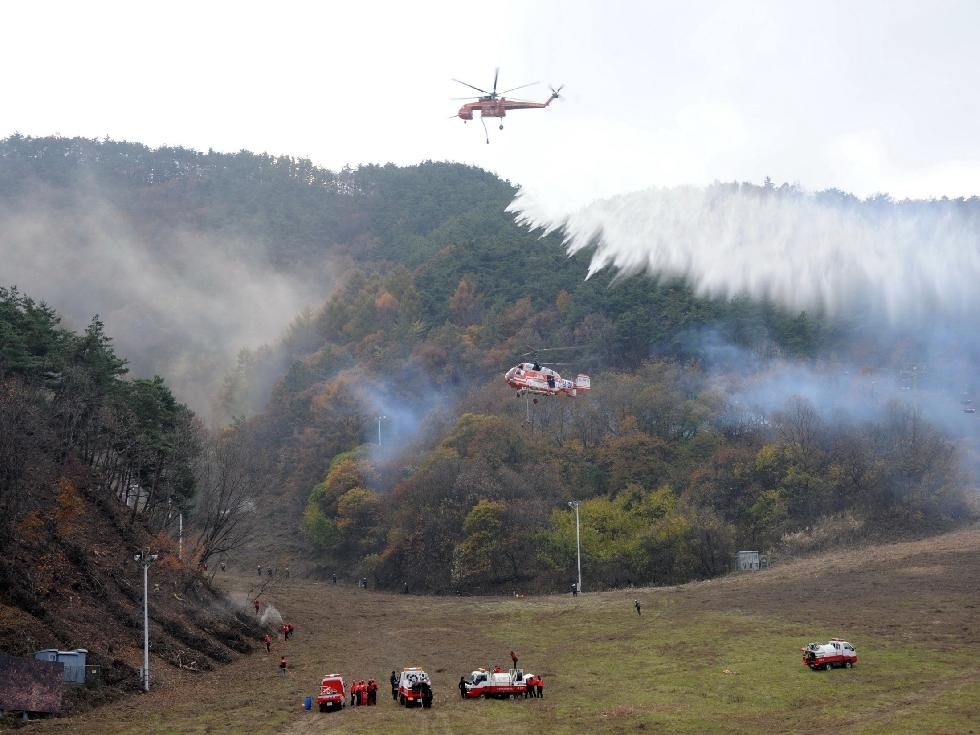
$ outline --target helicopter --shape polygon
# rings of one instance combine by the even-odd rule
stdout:
[[[589,376],[581,373],[573,380],[563,378],[551,368],[540,364],[535,357],[532,361],[520,362],[506,372],[504,378],[508,385],[517,390],[517,396],[520,397],[528,394],[537,395],[556,396],[561,394],[571,397],[575,397],[579,391],[588,392],[591,387],[591,381]]]
[[[482,96],[475,98],[458,98],[476,100],[462,105],[458,112],[454,117],[458,117],[465,122],[474,119],[474,112],[479,111],[486,136],[486,141],[489,145],[489,136],[486,129],[485,118],[492,117],[501,118],[505,117],[508,110],[529,109],[540,109],[547,108],[553,100],[558,99],[562,86],[557,89],[551,88],[552,94],[545,102],[506,99],[503,94],[534,85],[535,83],[524,84],[498,93],[497,86],[500,68],[496,68],[492,91],[488,91],[457,79],[452,80],[481,93]],[[503,130],[502,120],[498,129]]]

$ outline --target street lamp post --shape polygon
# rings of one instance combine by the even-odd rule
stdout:
[[[576,591],[581,593],[582,589],[581,558],[580,533],[579,512],[580,501],[569,501],[567,506],[574,508],[576,520],[576,537],[577,559],[577,568],[578,574]]]
[[[145,552],[140,552],[133,558],[143,566],[143,614],[144,648],[143,687],[145,691],[149,692],[149,652],[148,629],[148,568],[151,563],[157,560],[158,555]]]
[[[388,416],[378,415],[378,442],[379,448],[382,444],[381,429],[381,424],[382,420],[387,420]]]

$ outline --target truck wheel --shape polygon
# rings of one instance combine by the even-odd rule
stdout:
[[[487,698],[487,694],[485,692],[480,694],[480,698],[485,700]]]
[[[832,668],[832,664],[828,662],[824,666],[825,670],[830,671]]]
[[[850,661],[846,661],[844,664],[844,668],[848,669],[852,668],[852,662]]]

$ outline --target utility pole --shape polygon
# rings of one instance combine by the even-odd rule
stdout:
[[[178,560],[182,560],[183,538],[183,517],[182,508],[178,512]],[[167,497],[168,511],[166,525],[169,527],[172,515],[172,497]]]
[[[576,520],[576,537],[577,559],[577,569],[578,573],[577,584],[577,592],[582,592],[581,556],[580,535],[579,509],[580,501],[569,501],[567,506],[574,508]]]
[[[143,618],[144,640],[144,665],[142,673],[144,691],[149,691],[149,652],[148,629],[148,568],[150,564],[157,560],[158,554],[150,554],[146,550],[135,555],[135,560],[143,566]]]

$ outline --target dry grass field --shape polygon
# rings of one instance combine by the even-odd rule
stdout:
[[[564,733],[793,733],[801,731],[859,733],[980,733],[980,607],[980,527],[923,540],[834,553],[757,572],[682,586],[532,598],[425,597],[382,593],[294,578],[277,582],[263,597],[297,627],[294,637],[206,675],[150,664],[156,678],[154,690],[79,716],[31,723],[30,732],[83,734],[88,733],[452,733],[498,731]],[[518,652],[522,668],[545,676],[545,699],[505,701],[461,701],[456,686],[460,675],[479,666],[506,665],[511,648]],[[325,714],[303,710],[303,695],[314,695],[320,675],[334,670],[349,678],[380,679],[379,705]],[[422,665],[434,679],[436,697],[433,709],[402,709],[386,694],[389,671],[408,665]],[[855,669],[813,673],[800,664],[799,647],[834,636],[845,637],[856,645],[860,659]],[[245,605],[254,591],[255,579],[228,571],[218,582]],[[286,655],[291,668],[284,678],[277,670],[279,655]],[[632,609],[634,597],[642,602],[641,617]]]

